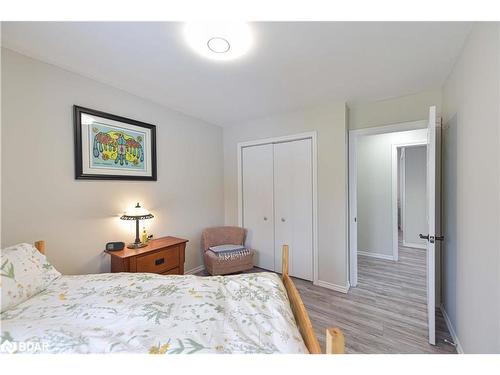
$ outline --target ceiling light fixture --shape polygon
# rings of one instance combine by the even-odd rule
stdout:
[[[184,32],[187,42],[192,49],[199,54],[207,58],[220,61],[225,60],[233,60],[240,57],[249,51],[252,45],[253,38],[250,28],[247,23],[201,23],[197,22],[195,23],[186,23]]]
[[[208,48],[215,53],[224,53],[228,52],[230,48],[230,44],[226,39],[219,37],[215,37],[210,39],[209,39],[207,43]]]

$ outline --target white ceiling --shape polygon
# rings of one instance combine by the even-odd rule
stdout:
[[[335,101],[359,102],[409,94],[440,87],[451,69],[472,24],[462,22],[412,23],[354,22],[295,22],[277,23],[267,22],[251,23],[255,38],[254,46],[249,54],[235,61],[221,62],[204,59],[189,49],[183,38],[182,23],[100,22],[58,23],[2,22],[2,44],[8,48],[109,84],[174,109],[221,126],[231,126],[254,118]]]

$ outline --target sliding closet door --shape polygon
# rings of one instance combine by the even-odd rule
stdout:
[[[278,143],[274,145],[274,193],[275,215],[275,270],[281,273],[281,249],[283,244],[290,245],[289,271],[292,276],[308,280],[313,280],[313,211],[312,178],[312,139],[305,139],[291,142]]]
[[[274,270],[275,265],[274,260],[274,232],[273,209],[273,145],[270,144],[248,147],[242,149],[242,181],[243,215],[243,225],[247,230],[247,237],[246,244],[251,248],[256,250],[254,262],[257,267],[263,268],[269,270]]]

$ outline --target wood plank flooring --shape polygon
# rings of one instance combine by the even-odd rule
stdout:
[[[330,326],[337,326],[344,331],[347,353],[456,353],[455,348],[442,340],[446,338],[452,340],[440,311],[436,311],[436,347],[427,343],[426,289],[426,269],[425,250],[404,247],[400,245],[398,262],[363,256],[358,256],[358,286],[352,289],[346,294],[315,286],[310,282],[299,279],[293,280],[304,302],[323,350],[325,343],[325,329]],[[251,272],[263,272],[255,267]],[[199,275],[207,275],[203,270]]]

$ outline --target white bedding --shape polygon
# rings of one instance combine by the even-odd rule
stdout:
[[[167,276],[147,274],[119,273],[76,276],[63,276],[52,282],[46,290],[11,309],[1,314],[1,348],[4,352],[25,350],[38,353],[105,353],[112,352],[177,354],[182,353],[308,353],[291,312],[286,291],[278,276],[272,273],[256,273],[221,277]]]

